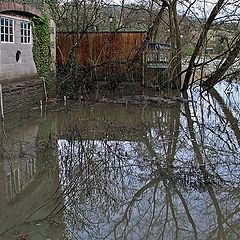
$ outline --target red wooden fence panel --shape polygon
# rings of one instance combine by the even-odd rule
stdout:
[[[126,69],[126,65],[133,57],[144,38],[145,32],[90,32],[88,33],[58,33],[57,46],[57,63],[61,65],[66,64],[69,54],[73,46],[78,43],[78,46],[75,57],[75,61],[80,64],[86,68],[92,68],[96,67],[102,73],[106,71],[109,66],[117,66],[117,71],[123,71]]]

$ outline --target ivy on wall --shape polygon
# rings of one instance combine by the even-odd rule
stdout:
[[[50,44],[50,36],[48,24],[48,19],[47,15],[46,15],[41,18],[37,17],[33,17],[32,19],[33,39],[33,55],[34,59],[39,75],[45,77],[48,75],[49,71],[50,59],[49,60]]]

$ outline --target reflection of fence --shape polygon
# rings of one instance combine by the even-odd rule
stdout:
[[[72,48],[77,44],[80,46],[77,49],[75,57],[75,61],[80,64],[87,68],[93,67],[97,67],[97,70],[104,73],[109,67],[118,71],[122,71],[126,70],[126,66],[129,61],[134,57],[139,46],[142,42],[144,37],[144,32],[115,32],[117,33],[109,32],[93,32],[91,33],[58,33],[58,40],[57,63],[61,65],[66,64],[69,54]]]

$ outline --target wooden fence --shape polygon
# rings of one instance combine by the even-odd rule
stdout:
[[[71,50],[78,43],[78,47],[75,56],[75,62],[80,64],[87,69],[91,68],[95,68],[98,73],[105,74],[110,70],[113,71],[122,72],[126,70],[127,64],[131,61],[144,38],[144,32],[91,32],[87,33],[58,33],[57,44],[57,64],[62,65],[66,65],[68,57]]]

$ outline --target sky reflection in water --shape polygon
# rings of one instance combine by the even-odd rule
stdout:
[[[0,239],[14,239],[23,235],[31,239],[41,239],[40,236],[52,239],[240,239],[239,204],[240,191],[239,187],[240,167],[239,146],[240,140],[239,121],[240,107],[239,84],[235,83],[228,87],[228,83],[220,83],[216,90],[200,95],[198,89],[194,88],[189,94],[190,102],[172,107],[145,108],[133,106],[107,105],[97,104],[91,107],[87,106],[73,107],[71,111],[52,112],[47,114],[45,119],[37,119],[16,129],[6,128],[2,143],[3,161],[1,162],[0,181],[1,190],[5,193],[0,198],[0,207],[2,213],[0,219]],[[8,150],[14,145],[14,151]]]

